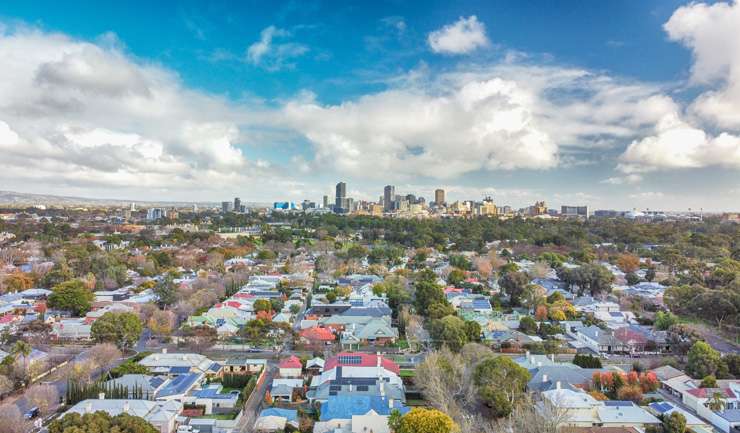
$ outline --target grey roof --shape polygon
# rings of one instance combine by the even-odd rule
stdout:
[[[557,387],[557,382],[560,382],[561,388],[575,390],[575,385],[587,383],[591,380],[594,372],[606,370],[594,369],[586,369],[570,364],[565,364],[561,365],[546,365],[538,368],[531,371],[532,378],[527,385],[528,390],[538,392],[546,391]]]
[[[202,374],[198,373],[190,373],[178,376],[173,379],[162,389],[157,394],[157,398],[165,397],[183,394],[193,387],[197,381],[198,381],[202,378]]]
[[[728,409],[721,412],[717,412],[717,415],[730,422],[740,422],[740,409]]]

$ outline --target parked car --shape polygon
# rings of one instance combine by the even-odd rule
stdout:
[[[27,411],[24,415],[24,419],[29,420],[30,420],[39,416],[40,415],[40,411],[38,407],[33,407]]]

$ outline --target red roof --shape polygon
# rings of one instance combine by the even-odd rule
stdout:
[[[326,328],[312,327],[313,328],[308,328],[300,332],[301,337],[309,340],[332,341],[336,338],[334,334],[330,330]]]
[[[280,361],[279,366],[280,369],[287,368],[302,368],[302,364],[299,358],[294,355],[292,355],[288,358],[286,358]]]
[[[719,392],[726,398],[736,398],[735,394],[731,389],[727,388],[723,388],[719,389],[715,388],[696,388],[694,389],[687,390],[687,392],[696,397],[701,398],[708,398],[712,396],[715,392]]]
[[[357,367],[373,367],[378,365],[378,360],[380,357],[380,364],[383,368],[396,374],[400,374],[400,367],[394,362],[380,355],[365,353],[344,352],[328,359],[325,364],[324,371],[330,370],[338,366]]]
[[[241,307],[242,305],[240,302],[232,300],[228,300],[223,303],[223,304],[230,307],[237,308],[237,309]]]
[[[643,344],[647,342],[647,337],[643,334],[637,331],[630,329],[626,327],[615,330],[614,336],[621,341],[627,343],[638,343]]]
[[[10,314],[9,314],[1,317],[0,318],[0,324],[5,324],[13,322],[18,319],[15,317],[17,316]]]
[[[255,295],[248,293],[237,293],[232,296],[233,298],[248,299],[255,297]]]

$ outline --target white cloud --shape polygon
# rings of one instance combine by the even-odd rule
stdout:
[[[278,28],[274,26],[270,26],[262,30],[260,36],[260,40],[249,46],[246,53],[248,62],[271,71],[275,71],[286,68],[291,69],[296,65],[291,60],[304,54],[310,50],[306,45],[297,43],[290,42],[276,43],[275,39],[283,39],[291,36],[291,33],[286,30]]]
[[[692,83],[700,85],[707,85],[712,88],[700,95],[689,108],[691,112],[719,127],[740,130],[740,39],[737,34],[740,27],[740,3],[736,2],[730,3],[718,2],[711,5],[703,3],[692,3],[676,10],[664,27],[670,38],[683,44],[692,50],[694,61],[691,72]]]
[[[468,66],[464,69],[435,75],[423,68],[391,81],[391,89],[334,105],[321,105],[313,97],[299,96],[284,107],[284,115],[288,126],[304,135],[314,146],[316,167],[332,167],[341,173],[374,178],[407,178],[417,176],[448,179],[480,170],[547,169],[559,166],[561,146],[571,146],[593,149],[594,145],[611,146],[616,139],[633,138],[642,132],[650,133],[655,122],[664,114],[675,110],[675,103],[653,86],[624,82],[576,69],[506,64],[498,66],[480,67]],[[570,166],[579,165],[579,160],[566,156]]]
[[[440,29],[432,32],[428,36],[428,42],[432,50],[437,53],[450,54],[466,54],[483,47],[491,45],[486,35],[485,25],[474,15],[467,18],[462,17],[454,23],[447,25]]]
[[[264,174],[259,166],[249,161],[236,144],[244,140],[245,126],[255,114],[222,98],[189,89],[183,85],[174,73],[160,66],[135,60],[113,44],[99,45],[25,27],[10,29],[0,35],[0,101],[0,184],[9,188],[18,185],[44,185],[40,188],[87,188],[98,191],[137,191],[145,196],[154,190],[187,191],[192,199],[237,184],[248,184]],[[280,182],[273,180],[264,182],[276,185]]]
[[[613,185],[636,184],[642,181],[643,177],[638,174],[629,174],[624,176],[612,177],[602,180],[601,183],[609,184]]]
[[[709,166],[721,166],[740,169],[740,137],[725,133],[712,137],[700,129],[693,127],[679,119],[677,115],[668,115],[661,120],[656,129],[656,134],[632,142],[621,157],[620,169],[627,173],[632,173],[663,169],[698,168]]]

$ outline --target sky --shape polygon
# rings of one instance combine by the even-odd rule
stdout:
[[[321,200],[323,195],[333,196],[335,182],[346,181],[348,194],[357,199],[377,200],[386,184],[395,184],[397,192],[432,198],[434,189],[445,188],[449,201],[492,197],[497,204],[522,207],[544,199],[550,207],[587,204],[593,209],[639,209],[740,211],[740,6],[737,2],[621,1],[435,1],[139,2],[69,1],[3,2],[0,6],[0,190],[131,200],[220,201],[239,196],[245,201]]]

